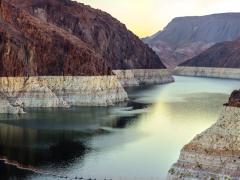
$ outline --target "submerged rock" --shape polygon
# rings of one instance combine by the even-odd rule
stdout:
[[[240,179],[240,108],[238,103],[240,91],[234,91],[231,96],[227,105],[223,107],[221,114],[217,122],[208,129],[202,133],[198,135],[188,144],[182,149],[181,154],[177,163],[173,165],[169,172],[167,179],[175,180],[176,179],[203,179],[201,180],[210,179]]]

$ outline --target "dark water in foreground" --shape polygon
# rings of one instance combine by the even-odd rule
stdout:
[[[87,178],[106,179],[164,179],[170,166],[177,160],[181,149],[183,145],[189,142],[196,134],[201,132],[215,122],[221,109],[221,105],[226,101],[231,91],[240,87],[240,81],[201,78],[181,77],[176,77],[176,82],[171,84],[148,87],[143,87],[128,89],[132,102],[114,107],[102,107],[94,108],[86,107],[66,109],[29,109],[27,114],[19,116],[0,115],[0,159],[0,179],[60,179],[60,177],[67,177],[66,179],[73,179],[82,177]]]

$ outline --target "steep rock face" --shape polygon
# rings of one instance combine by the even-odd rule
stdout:
[[[55,75],[102,75],[111,73],[102,57],[99,55],[85,43],[78,38],[64,30],[32,16],[28,13],[20,8],[18,8],[7,1],[2,0],[0,6],[0,44],[1,42],[0,51],[0,76],[4,77],[7,76],[32,76]]]
[[[145,38],[143,41],[153,48],[162,59],[168,67],[173,67],[199,54],[207,49],[216,43],[220,42],[236,40],[240,35],[240,24],[239,20],[240,16],[240,13],[225,13],[223,14],[216,14],[204,16],[183,17],[179,17],[172,20],[163,31],[161,31],[151,37]]]
[[[239,159],[240,155],[240,120],[239,122],[240,114],[240,110],[238,102],[239,102],[240,91],[234,91],[231,96],[227,105],[223,109],[219,119],[215,124],[208,129],[202,133],[198,135],[187,145],[182,149],[180,157],[177,163],[173,165],[171,169],[169,170],[168,179],[211,179],[240,179],[240,163]]]
[[[177,67],[174,69],[173,73],[176,75],[199,76],[210,77],[223,78],[240,79],[240,60],[239,62],[240,54],[240,40],[238,39],[234,41],[229,41],[221,43],[219,43],[210,48],[199,55],[181,64]]]
[[[22,107],[68,107],[72,105],[111,105],[117,102],[123,101],[127,99],[127,95],[125,91],[121,86],[116,77],[111,76],[111,69],[101,55],[97,53],[94,49],[80,39],[67,31],[52,24],[46,22],[39,18],[33,16],[23,9],[8,1],[2,0],[0,4],[0,80],[1,84],[0,91],[3,97],[1,100],[1,109],[0,113],[16,113],[18,105]],[[56,93],[55,82],[59,82],[58,87],[61,87]],[[42,81],[41,77],[45,77],[44,84]]]
[[[121,85],[116,76],[50,76],[41,76],[37,77],[31,77],[27,78],[23,77],[4,77],[0,78],[0,92],[3,92],[4,97],[9,100],[13,104],[21,104],[22,107],[58,107],[81,106],[100,106],[113,105],[114,103],[123,101],[127,100],[127,94]]]
[[[154,68],[165,69],[158,56],[136,36],[125,28],[126,27],[108,14],[99,10],[93,9],[88,6],[68,0],[0,0],[0,75],[2,83],[1,92],[5,98],[12,104],[20,103],[24,107],[68,107],[72,105],[110,105],[127,99],[127,94],[112,71],[114,69],[152,69]],[[158,78],[162,79],[160,73]],[[173,79],[169,74],[169,79]]]
[[[69,0],[10,0],[11,3],[18,7],[25,10],[35,17],[45,22],[50,23],[67,31],[88,45],[106,61],[108,66],[113,69],[161,69],[165,67],[160,60],[157,55],[136,36],[126,29],[125,25],[124,25],[106,13],[102,11],[94,9],[79,3],[73,2]]]

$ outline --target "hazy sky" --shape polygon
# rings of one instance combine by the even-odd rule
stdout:
[[[240,12],[240,0],[76,0],[78,1],[92,6],[92,7],[101,9],[109,13],[116,18],[125,24],[132,31],[136,34],[141,37],[151,35],[164,28],[169,21],[173,18],[178,16],[201,15],[211,14],[215,13],[232,12]]]

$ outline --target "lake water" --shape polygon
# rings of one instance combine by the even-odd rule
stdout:
[[[131,101],[114,107],[102,107],[94,108],[86,107],[66,109],[27,109],[28,113],[20,116],[6,115],[0,115],[0,159],[0,179],[41,179],[76,179],[82,177],[86,178],[107,179],[120,179],[124,180],[139,179],[145,180],[150,179],[164,179],[171,165],[177,161],[181,148],[193,138],[197,134],[201,132],[214,123],[217,119],[221,110],[222,104],[226,102],[231,91],[240,87],[240,81],[219,79],[187,77],[175,77],[176,82],[170,84],[147,87],[127,88]]]

